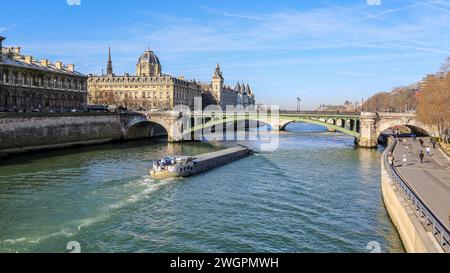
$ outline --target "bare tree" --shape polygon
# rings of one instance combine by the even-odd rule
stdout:
[[[427,76],[423,83],[423,91],[421,95],[418,110],[418,116],[421,121],[432,126],[436,126],[444,140],[444,141],[448,143],[450,124],[450,75],[449,70],[450,58],[448,58],[444,64],[440,72],[435,75],[431,75]]]
[[[401,87],[395,88],[390,92],[381,92],[376,94],[367,100],[364,105],[364,109],[367,111],[376,112],[376,111],[385,112],[405,112],[414,111],[416,108],[418,103],[416,93],[417,89],[412,86],[407,87]]]

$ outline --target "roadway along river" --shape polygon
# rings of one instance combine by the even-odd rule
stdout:
[[[380,151],[353,148],[353,138],[337,133],[329,133],[316,126],[296,123],[280,136],[280,148],[274,153],[261,153],[192,178],[159,182],[153,181],[148,176],[151,160],[174,153],[196,154],[218,149],[218,145],[195,143],[171,145],[146,141],[123,144],[115,144],[42,153],[15,157],[0,165],[0,252],[66,252],[68,241],[80,242],[82,252],[370,252],[366,248],[369,242],[379,242],[382,252],[404,252],[399,237],[386,212],[380,192]]]

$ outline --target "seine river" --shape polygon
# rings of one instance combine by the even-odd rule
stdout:
[[[192,178],[155,182],[147,175],[153,161],[168,154],[196,154],[219,149],[219,144],[212,145],[204,143],[170,144],[145,141],[87,147],[20,156],[0,161],[0,252],[69,252],[66,248],[69,242],[75,241],[80,244],[82,252],[370,252],[366,248],[369,243],[380,246],[382,252],[404,252],[399,236],[389,219],[380,192],[380,151],[354,148],[353,138],[337,133],[330,133],[320,127],[303,124],[293,124],[280,137],[280,148],[274,152],[263,152]]]

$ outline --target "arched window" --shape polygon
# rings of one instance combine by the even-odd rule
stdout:
[[[9,84],[9,71],[7,70],[3,72],[3,80],[5,84]]]

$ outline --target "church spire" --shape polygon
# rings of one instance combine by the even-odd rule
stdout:
[[[112,76],[113,74],[112,60],[111,57],[111,49],[109,45],[108,57],[107,70],[107,74],[108,76]]]
[[[220,67],[219,63],[217,63],[214,74],[214,77],[218,77],[223,79],[222,73]]]

